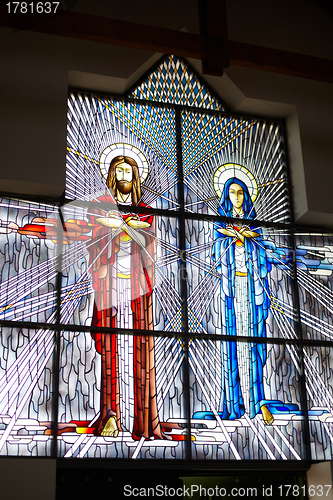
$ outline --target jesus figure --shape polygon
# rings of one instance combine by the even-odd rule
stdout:
[[[99,196],[98,201],[103,203],[103,208],[108,205],[112,208],[107,214],[104,209],[94,208],[89,221],[95,225],[93,236],[95,242],[90,251],[90,261],[94,263],[91,271],[95,298],[92,325],[97,327],[153,330],[153,315],[152,294],[154,283],[155,242],[153,232],[153,216],[139,213],[132,213],[132,207],[147,207],[141,200],[141,184],[138,166],[135,160],[126,156],[117,156],[111,160],[107,180],[110,195]],[[118,335],[114,333],[93,333],[97,352],[101,354],[101,376],[100,415],[94,426],[96,435],[117,437],[119,430],[132,430],[133,439],[164,438],[161,428],[157,407],[155,372],[154,339],[152,335]],[[130,416],[129,406],[134,406],[134,413]],[[115,203],[124,210],[116,211]],[[133,355],[133,362],[128,365],[128,361]]]

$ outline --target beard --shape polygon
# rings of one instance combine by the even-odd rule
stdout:
[[[116,189],[121,193],[125,195],[130,193],[132,190],[132,181],[128,182],[129,181],[118,181],[117,179],[116,184]]]

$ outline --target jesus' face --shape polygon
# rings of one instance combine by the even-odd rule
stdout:
[[[115,171],[116,177],[116,184],[117,190],[121,193],[125,195],[131,192],[132,188],[132,184],[133,174],[132,166],[126,163],[119,163],[116,167]]]
[[[236,209],[240,209],[243,205],[244,199],[244,193],[243,188],[239,185],[235,183],[234,183],[230,185],[229,192],[229,197],[232,204]]]

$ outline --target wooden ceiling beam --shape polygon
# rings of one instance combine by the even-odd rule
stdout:
[[[333,83],[333,60],[316,57],[274,49],[244,43],[236,42],[229,42],[230,64],[238,66],[286,75],[326,82]]]
[[[3,15],[0,25],[11,27],[15,29],[26,29],[36,32],[78,39],[163,53],[209,61],[216,57],[221,52],[222,67],[226,67],[229,61],[220,45],[212,49],[213,37],[208,40],[208,36],[155,27],[67,11],[61,15],[38,24],[26,26],[17,20],[13,27],[13,21]],[[333,60],[314,57],[237,42],[229,41],[228,46],[228,53],[230,57],[230,65],[238,66],[320,81],[333,83]],[[204,74],[218,74],[208,64]]]
[[[71,11],[66,11],[61,16],[50,18],[41,23],[24,26],[25,20],[22,15],[20,19],[14,17],[5,23],[2,19],[0,25],[7,25],[16,30],[26,30],[53,35],[61,36],[94,42],[128,47],[199,59],[208,55],[206,48],[206,40],[204,36],[163,28],[148,26],[142,24],[83,14]]]
[[[218,76],[223,76],[223,69],[228,67],[230,63],[229,57],[228,42],[227,16],[226,9],[226,4],[225,0],[199,0],[199,8],[200,34],[206,37],[206,48],[209,56],[202,58],[202,69],[203,73]]]

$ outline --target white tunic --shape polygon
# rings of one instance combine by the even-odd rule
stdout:
[[[246,253],[244,244],[240,245],[235,244],[235,265],[236,269],[235,282],[235,293],[234,302],[236,322],[236,329],[237,335],[248,336],[249,330],[248,290],[247,289],[248,283],[246,261]],[[238,363],[239,379],[243,398],[246,412],[249,413],[250,375],[249,364],[249,346],[247,342],[237,342],[237,359]],[[239,218],[243,218],[243,214],[238,216]],[[233,212],[233,217],[236,217],[236,213]],[[240,225],[236,227],[242,227],[241,223]]]
[[[121,424],[123,429],[132,432],[134,420],[134,395],[133,372],[133,335],[118,334],[118,354],[119,376]],[[129,329],[133,329],[133,315],[131,307],[132,296],[131,275],[131,253],[132,241],[127,239],[127,234],[123,232],[120,238],[120,245],[117,257],[117,300],[118,304],[117,319],[117,327]],[[131,201],[125,204],[131,205]]]

